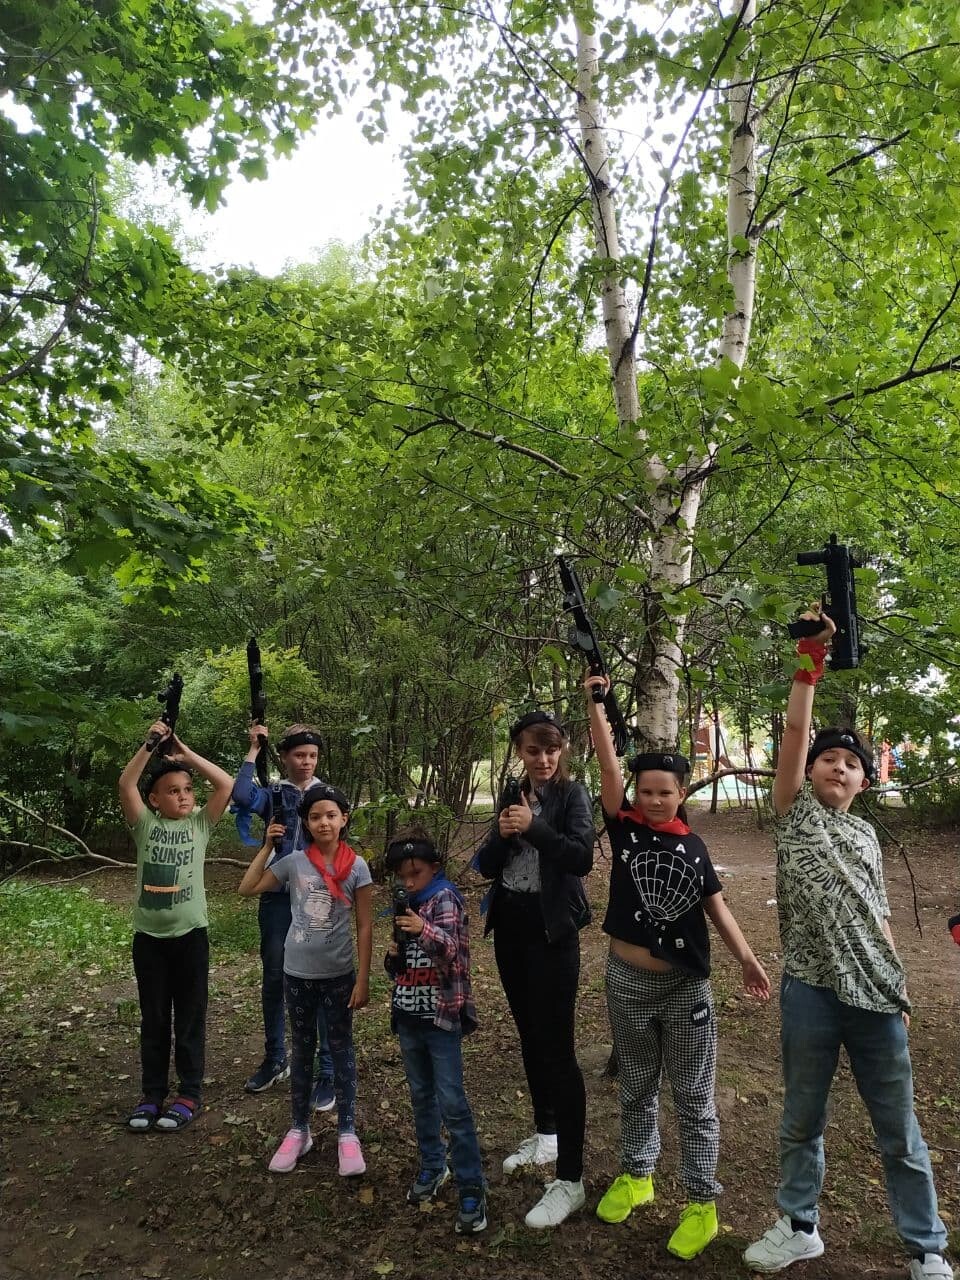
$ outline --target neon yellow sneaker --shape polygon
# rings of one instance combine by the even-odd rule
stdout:
[[[625,1220],[635,1207],[650,1203],[655,1199],[652,1175],[638,1177],[624,1173],[616,1178],[601,1200],[596,1211],[598,1217],[603,1221],[609,1223],[619,1223]]]
[[[700,1254],[703,1250],[718,1234],[718,1220],[715,1202],[698,1203],[690,1201],[682,1211],[679,1223],[667,1244],[668,1251],[683,1259],[689,1260]]]

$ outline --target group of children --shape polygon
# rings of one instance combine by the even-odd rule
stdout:
[[[910,1280],[952,1280],[927,1150],[914,1117],[904,971],[892,941],[879,847],[872,827],[847,811],[874,775],[871,749],[853,729],[823,729],[811,740],[813,698],[834,624],[820,610],[820,635],[801,642],[773,790],[783,974],[781,991],[784,1104],[780,1133],[780,1219],[743,1254],[749,1269],[769,1273],[824,1252],[817,1226],[827,1102],[841,1047],[845,1048],[880,1145],[894,1223],[911,1255]],[[602,1222],[618,1223],[652,1200],[659,1147],[658,1094],[665,1070],[675,1099],[686,1204],[666,1247],[684,1260],[697,1256],[717,1234],[719,1124],[714,1100],[717,1029],[710,985],[709,919],[741,968],[745,991],[764,1001],[771,982],[726,905],[708,851],[687,824],[683,803],[689,763],[677,753],[648,752],[630,763],[635,792],[629,800],[602,705],[590,696],[606,679],[588,675],[585,685],[612,861],[604,930],[610,937],[605,990],[619,1071],[622,1169],[595,1209]],[[291,802],[286,821],[269,821],[262,845],[241,880],[240,894],[260,897],[265,1059],[245,1087],[255,1093],[290,1075],[292,1123],[268,1167],[288,1173],[311,1147],[310,1110],[337,1108],[339,1170],[345,1177],[365,1172],[355,1127],[356,1075],[351,1014],[368,1002],[372,944],[372,884],[368,866],[345,841],[351,806],[342,791],[315,778],[319,740],[307,726],[293,726],[278,745]],[[555,1175],[524,1220],[533,1229],[556,1226],[587,1203],[583,1177],[585,1089],[574,1046],[581,930],[591,919],[582,879],[592,870],[595,835],[591,797],[568,773],[566,734],[552,713],[538,710],[518,719],[510,734],[522,768],[519,796],[502,808],[474,863],[492,883],[485,932],[493,932],[496,966],[517,1028],[536,1130],[503,1160],[503,1171],[556,1164]],[[250,751],[236,781],[174,740],[174,752],[151,775],[148,812],[136,787],[151,754],[141,747],[120,777],[121,802],[139,853],[134,963],[140,995],[143,1097],[127,1121],[131,1130],[180,1129],[191,1122],[201,1098],[207,959],[202,863],[208,834],[232,795],[241,815],[274,816],[269,794],[252,779],[261,726],[252,726]],[[441,855],[423,832],[410,830],[387,847],[387,866],[409,895],[384,963],[392,979],[391,1015],[409,1087],[421,1165],[406,1197],[413,1205],[431,1200],[453,1173],[459,1192],[456,1232],[470,1235],[486,1228],[485,1188],[477,1133],[463,1081],[462,1038],[477,1026],[471,990],[468,922],[462,893],[444,876]],[[191,768],[213,786],[205,809],[194,810]],[[179,1095],[167,1103],[172,1008]],[[286,1057],[281,1019],[286,1005],[293,1051]]]

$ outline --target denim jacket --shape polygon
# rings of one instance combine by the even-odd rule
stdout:
[[[541,888],[538,895],[547,942],[553,943],[567,938],[590,922],[590,911],[581,879],[592,870],[596,835],[591,798],[585,787],[579,782],[560,780],[547,783],[540,794],[541,813],[533,818],[524,838],[538,850]],[[502,838],[495,820],[492,830],[477,851],[475,863],[481,874],[495,881],[486,919],[485,934],[496,927],[498,897],[502,890],[501,879],[503,869],[514,848],[511,840]]]
[[[270,787],[261,786],[255,779],[255,762],[243,761],[233,787],[231,811],[235,814],[237,831],[244,843],[259,846],[262,842],[251,837],[252,816],[256,815],[267,824],[271,819],[271,798]],[[280,858],[285,857],[295,849],[304,847],[299,807],[305,793],[310,787],[321,782],[314,776],[303,790],[291,781],[282,778],[279,785],[283,787],[287,820],[286,832],[279,846],[268,862],[268,866]],[[287,894],[288,890],[285,884],[267,892]]]

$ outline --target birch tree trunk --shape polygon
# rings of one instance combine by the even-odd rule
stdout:
[[[650,537],[650,590],[646,632],[642,649],[643,678],[637,690],[637,719],[642,747],[673,748],[679,739],[679,691],[684,619],[670,620],[660,604],[662,593],[679,591],[689,582],[693,536],[704,491],[706,468],[717,448],[709,442],[705,452],[690,459],[681,472],[667,473],[655,456],[647,460],[647,472],[657,485],[648,507],[654,529]],[[749,41],[738,56],[727,97],[731,126],[727,203],[728,275],[734,294],[734,308],[725,316],[717,363],[728,360],[741,369],[747,358],[756,284],[755,238],[751,235],[756,196],[756,129],[760,117],[754,103],[753,50]],[[614,198],[609,181],[608,156],[600,108],[595,96],[598,52],[595,36],[578,25],[578,111],[584,155],[590,179],[597,252],[613,263],[621,259]],[[635,427],[642,435],[636,384],[636,356],[624,291],[618,277],[608,274],[603,284],[603,316],[617,411],[621,425]],[[743,10],[741,26],[749,31],[755,18],[755,0],[750,0]]]

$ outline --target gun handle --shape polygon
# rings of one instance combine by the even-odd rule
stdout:
[[[152,754],[162,739],[159,734],[151,734],[145,741],[144,745],[148,752]]]

